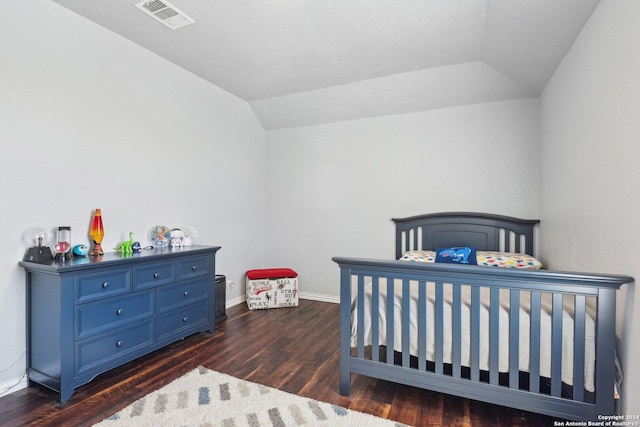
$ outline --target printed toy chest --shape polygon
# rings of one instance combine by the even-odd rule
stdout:
[[[293,270],[289,268],[273,268],[269,269],[258,269],[246,271],[246,299],[249,310],[298,306],[298,284],[297,273]]]

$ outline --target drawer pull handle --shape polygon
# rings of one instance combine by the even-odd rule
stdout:
[[[101,286],[102,286],[103,289],[107,289],[109,287],[109,283],[110,282],[106,281],[104,282],[103,282]]]
[[[123,310],[124,309],[120,308],[116,310],[116,314],[119,316],[123,314]]]
[[[155,278],[153,279],[158,279],[159,277],[159,273],[154,273],[153,277]]]
[[[120,348],[121,346],[122,348],[123,343],[124,342],[120,340],[116,342],[116,347]]]
[[[185,324],[188,320],[188,317],[186,316],[184,317],[182,318],[184,319],[182,319]]]
[[[193,265],[192,268],[193,271],[196,271],[197,269],[197,265]]]
[[[186,298],[189,294],[189,291],[187,290],[186,291],[185,290],[183,294]]]

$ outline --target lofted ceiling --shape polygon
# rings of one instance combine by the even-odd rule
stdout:
[[[172,31],[134,6],[142,0],[53,0],[59,4],[114,32],[248,102],[265,129],[292,127],[518,98],[538,96],[600,0],[205,0],[168,0],[171,5],[194,20],[193,24]]]

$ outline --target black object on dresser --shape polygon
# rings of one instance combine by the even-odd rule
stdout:
[[[62,263],[54,261],[43,263],[19,262],[26,271],[27,299],[27,371],[29,380],[43,385],[60,393],[60,403],[67,401],[77,387],[90,381],[95,376],[201,330],[214,333],[216,306],[215,277],[215,254],[221,247],[192,246],[174,249],[155,249],[133,254],[108,253],[100,257],[76,258]]]

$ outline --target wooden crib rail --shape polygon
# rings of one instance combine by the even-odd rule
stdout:
[[[344,396],[350,393],[351,373],[356,373],[455,395],[570,419],[594,419],[597,414],[614,414],[613,386],[615,377],[615,292],[623,284],[632,282],[633,278],[620,275],[566,272],[543,270],[529,271],[512,269],[333,257],[341,269],[340,372],[340,391]],[[354,354],[351,348],[352,304],[364,308],[364,284],[366,280],[373,282],[372,305],[380,304],[377,294],[381,287],[388,295],[394,295],[394,286],[402,287],[402,307],[409,307],[409,282],[416,283],[420,286],[418,334],[421,340],[426,333],[426,313],[425,290],[428,283],[435,284],[435,352],[434,369],[426,369],[425,342],[419,342],[418,368],[409,365],[409,309],[402,311],[402,362],[394,364],[394,307],[387,303],[386,330],[387,353],[382,358],[378,352],[378,329],[373,332],[372,354],[365,357],[363,332],[358,328],[358,344]],[[596,349],[595,402],[586,402],[583,387],[573,387],[573,397],[561,397],[562,335],[562,304],[565,295],[571,295],[575,302],[574,347],[574,384],[584,384],[584,355],[586,299],[596,300]],[[551,391],[543,393],[539,390],[539,374],[540,294],[552,294]],[[529,292],[531,297],[530,358],[530,374],[532,379],[526,389],[519,385],[519,320],[518,311],[522,292]],[[478,364],[479,293],[481,288],[488,288],[491,296],[489,319],[489,380],[481,380]],[[471,364],[469,377],[461,376],[460,345],[460,290],[462,286],[471,288]],[[444,285],[452,287],[453,296],[452,315],[452,353],[451,370],[444,374],[443,349],[443,315],[442,290]],[[498,333],[509,333],[509,377],[508,386],[498,384]],[[509,290],[511,299],[508,331],[498,331],[499,292]],[[359,309],[357,325],[362,324],[363,309]]]

